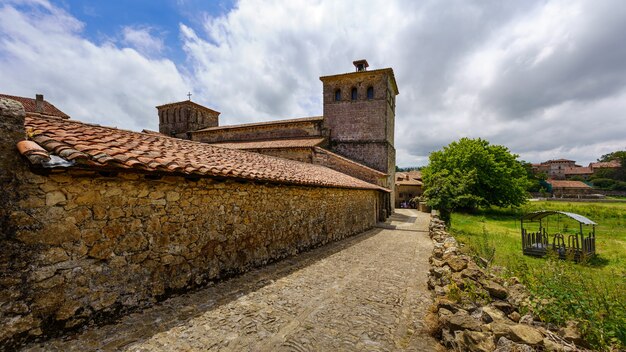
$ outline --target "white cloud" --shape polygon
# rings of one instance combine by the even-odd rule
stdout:
[[[154,30],[148,26],[126,26],[122,28],[123,43],[131,46],[141,53],[147,56],[151,56],[162,52],[164,48],[164,44],[163,40],[152,33]]]
[[[97,45],[83,38],[81,32],[84,25],[64,11],[43,1],[22,3],[20,9],[7,3],[0,8],[0,75],[3,79],[3,93],[34,97],[35,93],[43,93],[47,99],[75,119],[137,130],[144,128],[156,129],[158,125],[155,106],[168,101],[178,100],[187,92],[188,87],[174,63],[168,60],[149,59],[133,49],[126,48],[122,49],[110,44]],[[28,11],[23,11],[23,6],[28,6]]]
[[[355,3],[339,1],[242,0],[221,17],[206,15],[203,24],[196,27],[184,22],[179,25],[181,46],[188,60],[176,64],[168,60],[150,58],[179,48],[166,48],[153,27],[126,27],[124,41],[133,48],[120,48],[112,44],[96,45],[80,35],[84,24],[43,0],[29,3],[38,10],[27,12],[16,9],[9,3],[0,9],[0,73],[10,93],[28,95],[43,91],[53,102],[77,118],[136,129],[156,127],[155,105],[184,98],[184,94],[191,89],[195,101],[222,112],[221,121],[226,124],[322,114],[320,76],[352,71],[352,60],[366,57],[372,68],[393,67],[401,94],[397,98],[396,141],[398,164],[405,166],[426,163],[428,153],[464,136],[485,138],[496,144],[503,144],[529,161],[566,157],[586,163],[609,151],[626,147],[626,124],[622,123],[626,106],[626,47],[620,41],[626,30],[626,7],[619,1],[590,2],[565,0],[492,2],[478,1],[446,2],[442,1],[366,0]]]

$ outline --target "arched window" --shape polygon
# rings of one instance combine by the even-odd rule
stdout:
[[[374,97],[374,88],[370,86],[370,87],[367,88],[367,98],[368,100],[372,100]]]
[[[340,89],[336,89],[335,92],[335,101],[340,101],[341,99],[341,91]]]
[[[358,95],[357,92],[357,88],[355,87],[353,87],[351,91],[351,100],[357,100]]]

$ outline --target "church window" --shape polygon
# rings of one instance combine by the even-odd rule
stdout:
[[[340,89],[336,89],[335,92],[335,101],[340,101],[341,99],[341,91]]]
[[[355,87],[353,87],[351,91],[351,100],[357,100],[357,88]]]
[[[370,87],[367,88],[367,98],[368,100],[372,100],[374,97],[374,88],[370,86]]]

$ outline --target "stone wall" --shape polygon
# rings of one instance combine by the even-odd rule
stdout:
[[[293,138],[308,137],[319,137],[324,135],[321,119],[317,120],[286,123],[271,123],[246,126],[229,128],[226,125],[225,128],[205,131],[192,132],[192,140],[208,143],[215,143],[231,141],[246,141]]]
[[[388,109],[388,99],[390,94],[395,98],[396,93],[389,93],[393,89],[389,80],[389,72],[385,70],[374,70],[326,77],[322,77],[323,85],[323,111],[325,127],[330,130],[330,138],[334,141],[382,141],[389,140],[393,135],[393,130],[387,130],[394,125],[389,126],[389,122],[394,119],[393,109]],[[366,95],[369,87],[373,88],[373,99],[368,99]],[[351,92],[354,87],[357,91],[357,98],[352,101]],[[341,100],[336,100],[336,91],[341,90]],[[389,142],[393,143],[393,137]]]
[[[177,103],[169,104],[157,107],[159,119],[159,132],[168,136],[175,136],[179,138],[188,139],[187,132],[204,128],[218,126],[220,113],[204,107],[190,101],[184,101]]]
[[[307,163],[318,164],[343,173],[364,181],[384,187],[388,187],[386,176],[383,176],[368,168],[346,159],[333,153],[329,152],[322,148],[316,147],[304,147],[302,148],[270,148],[248,149],[246,150],[258,153]]]
[[[430,262],[428,285],[437,297],[432,308],[437,314],[438,324],[433,334],[441,340],[443,345],[454,351],[494,351],[498,352],[511,351],[587,351],[580,345],[586,345],[580,334],[575,322],[570,322],[563,328],[535,320],[530,312],[521,316],[522,307],[528,308],[530,293],[514,276],[505,281],[501,276],[479,266],[469,256],[462,253],[458,242],[447,232],[443,221],[433,217],[429,227],[429,234],[434,242],[434,247]]]
[[[386,142],[380,142],[366,141],[362,142],[332,142],[329,149],[338,154],[374,169],[388,174],[384,187],[390,189],[394,189],[395,179],[395,148],[390,144]],[[395,205],[395,194],[392,193],[390,206]]]
[[[394,148],[385,142],[363,141],[365,142],[335,142],[331,144],[330,149],[336,153],[381,172],[388,173],[389,160],[388,159],[388,148]]]
[[[325,166],[332,169],[349,175],[367,182],[391,189],[394,189],[388,185],[386,181],[386,176],[379,175],[364,167],[355,163],[338,156],[338,155],[328,152],[321,148],[314,148],[313,153],[313,163]]]
[[[295,186],[210,179],[189,179],[173,176],[158,177],[136,173],[100,173],[88,170],[73,170],[48,174],[43,170],[30,170],[15,148],[15,141],[24,138],[24,133],[10,127],[23,120],[23,114],[1,116],[0,163],[2,189],[0,221],[2,225],[0,270],[0,347],[14,346],[25,339],[50,335],[56,332],[107,319],[131,310],[147,306],[172,293],[189,289],[308,249],[364,231],[375,224],[380,195],[378,191]]]
[[[422,195],[423,191],[423,187],[416,185],[411,185],[395,184],[395,205],[398,209],[402,202],[408,202],[415,197]]]

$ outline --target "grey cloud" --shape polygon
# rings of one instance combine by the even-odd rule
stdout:
[[[626,8],[619,0],[594,2],[562,0],[530,1],[363,1],[357,8],[348,2],[324,1],[241,0],[231,11],[217,18],[207,17],[201,30],[194,31],[183,23],[180,28],[182,46],[188,60],[183,63],[151,59],[134,50],[94,44],[80,37],[83,24],[52,5],[38,10],[38,22],[6,5],[0,11],[0,73],[8,93],[30,95],[42,90],[50,100],[79,119],[134,129],[157,128],[155,105],[185,98],[184,94],[191,89],[195,101],[222,112],[221,123],[228,124],[322,114],[320,76],[352,71],[351,60],[367,58],[372,68],[393,67],[401,94],[397,100],[396,145],[400,166],[425,164],[429,153],[463,136],[487,138],[491,143],[504,144],[530,162],[543,158],[565,157],[585,161],[594,153],[607,153],[617,146],[626,146],[626,125],[622,122],[626,105],[626,47],[620,41],[626,31]],[[22,79],[33,74],[37,80]],[[178,48],[164,48],[165,53]]]
[[[481,93],[481,98],[486,106],[492,106],[498,110],[503,118],[523,118],[537,110],[544,109],[568,101],[591,101],[615,94],[621,90],[626,83],[626,47],[620,43],[622,34],[626,32],[626,6],[611,6],[609,2],[583,2],[584,7],[579,21],[562,20],[572,27],[567,29],[567,36],[554,43],[552,56],[536,65],[531,64],[543,47],[541,42],[525,51],[513,52],[506,62],[506,66],[500,73],[496,82],[488,89]]]

